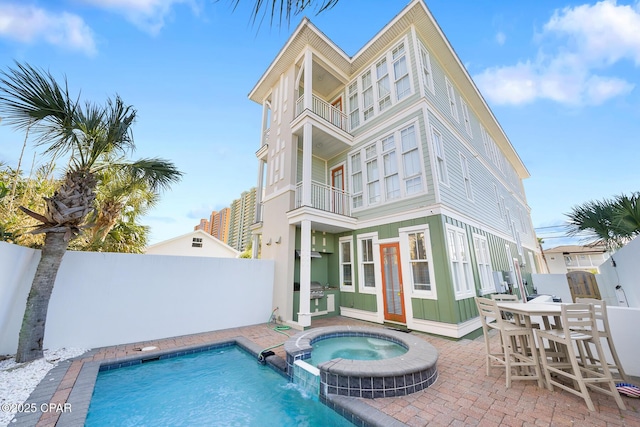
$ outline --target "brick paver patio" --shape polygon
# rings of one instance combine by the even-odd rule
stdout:
[[[505,388],[505,373],[495,368],[489,378],[485,373],[483,337],[472,340],[452,340],[414,332],[418,336],[436,347],[439,352],[438,368],[439,374],[437,382],[428,389],[404,397],[373,399],[362,399],[363,402],[410,426],[634,426],[640,426],[640,400],[622,396],[627,408],[624,412],[618,409],[613,399],[600,393],[591,393],[597,410],[589,413],[583,399],[558,389],[551,391],[539,388],[534,381],[514,381],[510,389]],[[286,337],[263,324],[253,326],[97,349],[70,363],[56,389],[51,391],[51,403],[64,404],[71,394],[84,363],[142,354],[137,349],[147,346],[157,346],[159,351],[209,343],[240,336],[246,337],[264,349],[284,342]],[[382,326],[340,317],[313,320],[313,327],[350,324],[378,327]],[[59,414],[49,412],[41,415],[36,425],[40,427],[73,424],[59,421]],[[35,421],[19,418],[10,426],[33,425]],[[285,357],[283,347],[273,349],[278,356]]]

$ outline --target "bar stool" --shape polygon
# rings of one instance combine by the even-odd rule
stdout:
[[[501,312],[495,301],[487,298],[476,297],[475,299],[482,325],[484,335],[486,352],[486,374],[490,377],[490,369],[496,367],[504,367],[506,375],[506,387],[510,388],[512,380],[537,380],[539,386],[543,387],[542,374],[540,368],[538,356],[535,346],[534,330],[507,322],[502,317]],[[500,338],[501,350],[497,351],[492,349],[489,334],[491,329],[497,330]]]
[[[594,308],[599,337],[606,339],[609,349],[613,359],[614,363],[608,363],[609,370],[616,370],[619,375],[624,382],[629,382],[629,379],[624,370],[621,363],[615,348],[610,331],[607,312],[606,301],[588,298],[576,298],[576,303],[592,304]],[[585,347],[586,357],[585,364],[588,360],[589,363],[601,363],[599,360],[595,359],[591,350],[591,345],[587,343]]]
[[[595,408],[588,389],[598,391],[613,397],[620,409],[624,410],[625,406],[618,392],[606,362],[580,366],[574,345],[579,348],[587,342],[592,342],[598,355],[597,361],[605,360],[596,324],[596,318],[593,305],[587,304],[564,304],[561,309],[562,329],[538,330],[536,331],[546,383],[549,390],[553,390],[553,385],[583,398],[589,410],[594,412]],[[561,348],[566,352],[566,361],[548,357],[544,340]],[[561,377],[570,381],[578,388],[572,387],[560,381]],[[551,376],[552,372],[555,376]]]

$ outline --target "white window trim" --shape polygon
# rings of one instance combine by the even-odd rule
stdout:
[[[467,299],[476,296],[475,285],[473,275],[471,268],[471,257],[467,233],[465,229],[448,224],[445,224],[445,237],[447,245],[447,250],[449,261],[450,272],[452,277],[452,286],[455,297],[455,300]],[[467,255],[467,267],[465,270],[465,263],[461,260],[456,262],[461,262],[461,272],[465,281],[460,283],[460,291],[456,290],[454,279],[454,272],[455,268],[454,264],[454,260],[450,252],[449,235],[449,231],[455,232],[456,238],[454,244],[457,250],[457,238],[459,234],[463,235],[463,239],[464,249]]]
[[[409,39],[405,36],[382,55],[377,58],[353,80],[346,85],[347,88],[357,81],[357,92],[359,100],[359,121],[357,125],[351,128],[353,129],[363,125],[370,120],[376,117],[396,104],[408,98],[415,93],[415,87],[413,77],[413,68],[412,57],[409,51]],[[392,79],[393,70],[392,69],[394,61],[392,52],[402,44],[404,44],[404,53],[407,63],[407,73],[409,77],[410,92],[399,100],[395,88],[395,77]],[[389,76],[390,88],[390,105],[386,106],[381,112],[380,108],[379,97],[377,84],[378,80],[376,70],[376,66],[383,60],[387,60],[387,76]],[[365,120],[364,115],[365,111],[364,104],[364,90],[362,86],[362,78],[367,72],[371,72],[371,86],[373,90],[373,111],[369,117]],[[349,119],[351,124],[351,117]]]
[[[373,232],[371,233],[365,233],[357,236],[358,266],[358,289],[360,293],[367,294],[376,294],[381,287],[379,285],[381,282],[379,245],[377,232]],[[362,241],[367,240],[372,239],[373,263],[374,267],[375,287],[364,287],[364,266],[362,262],[363,258],[362,251]]]
[[[426,88],[433,94],[434,92],[433,74],[430,59],[430,55],[429,51],[420,40],[419,42],[419,54],[421,66],[421,79]],[[427,81],[425,81],[423,68],[427,69],[428,74]],[[422,52],[426,53],[425,54],[426,60],[426,68],[422,58]]]
[[[493,278],[493,269],[490,256],[490,252],[487,237],[474,233],[472,235],[476,260],[476,265],[480,281],[480,291],[481,295],[484,295],[496,292],[495,285]],[[484,242],[487,252],[487,263],[482,263],[482,265],[488,266],[487,277],[483,277],[480,259],[478,255],[481,249],[477,244],[478,240]]]
[[[470,175],[469,166],[467,158],[463,153],[459,152],[460,161],[461,167],[461,176],[463,180],[463,184],[467,198],[468,200],[473,202],[474,198],[473,197],[473,190],[472,183]]]
[[[417,121],[412,121],[396,128],[373,141],[371,141],[357,150],[348,153],[349,165],[351,165],[351,158],[358,153],[360,154],[362,181],[362,192],[357,194],[362,196],[362,205],[358,207],[351,206],[352,212],[409,199],[427,194],[428,190],[427,179],[424,167],[424,155],[422,151],[422,139],[420,133],[419,126]],[[401,135],[402,131],[413,126],[414,127],[418,156],[420,160],[420,176],[422,180],[423,188],[421,191],[407,195],[405,181],[410,176],[405,176],[405,171],[402,162],[402,140]],[[400,187],[400,196],[387,199],[387,190],[385,184],[383,153],[381,141],[392,135],[394,136],[398,176]],[[376,145],[376,156],[378,167],[379,200],[373,203],[369,203],[369,189],[367,184],[370,182],[367,172],[366,148]],[[352,176],[353,172],[350,169],[347,182],[352,183]],[[415,177],[419,175],[413,175],[410,177]]]
[[[352,236],[347,236],[339,238],[339,263],[340,267],[339,272],[340,290],[346,292],[355,292],[355,285],[353,280],[354,272],[353,262],[354,258],[353,247],[353,241]],[[342,252],[342,243],[349,242],[350,244],[350,259],[352,279],[352,286],[345,286],[344,283],[343,265]]]
[[[434,156],[434,160],[435,172],[436,172],[438,181],[442,184],[448,187],[449,183],[446,156],[444,146],[444,141],[442,133],[436,129],[431,125],[431,133],[430,137],[432,144]],[[444,179],[442,179],[439,172],[438,151],[442,152],[442,174]],[[440,150],[439,151],[436,143],[435,133],[439,136],[439,143]]]
[[[467,104],[461,96],[460,98],[461,106],[464,124],[467,132],[469,136],[473,137],[471,126],[470,118]]]
[[[401,264],[404,288],[407,293],[407,284],[410,288],[409,292],[411,296],[416,298],[437,300],[437,296],[435,276],[429,228],[427,224],[422,225],[400,228],[399,233]],[[428,265],[431,290],[418,290],[414,289],[409,250],[409,242],[408,235],[417,232],[424,232],[425,244],[427,249],[426,253]]]
[[[446,90],[448,98],[451,116],[459,123],[459,114],[458,114],[456,98],[455,93],[455,89],[453,85],[449,79],[445,77]]]

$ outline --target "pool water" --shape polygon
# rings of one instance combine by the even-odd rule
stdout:
[[[311,359],[306,361],[315,367],[327,361],[338,358],[357,360],[378,360],[391,358],[399,356],[407,352],[407,349],[400,345],[391,341],[372,337],[336,337],[324,339],[317,341],[312,344],[313,349],[311,355]]]
[[[353,426],[350,422],[314,398],[305,397],[297,388],[268,366],[262,366],[252,357],[237,347],[225,348],[100,372],[97,379],[85,426],[262,426],[266,425],[289,426]]]

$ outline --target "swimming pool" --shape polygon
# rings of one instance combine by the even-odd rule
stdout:
[[[269,367],[260,365],[255,359],[235,345],[214,350],[104,371],[98,375],[85,426],[147,426],[151,425],[178,426],[208,425],[227,426],[277,425],[282,426],[353,426],[349,421],[315,399],[303,396],[296,387]]]

